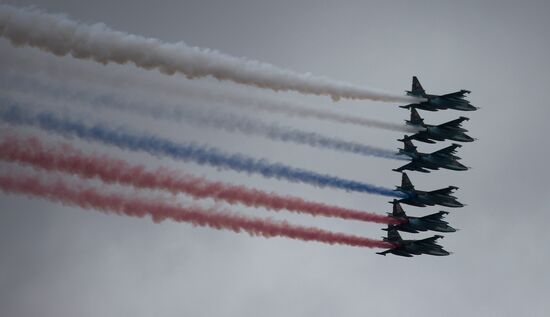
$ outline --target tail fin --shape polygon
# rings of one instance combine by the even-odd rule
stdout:
[[[423,126],[424,124],[424,119],[420,116],[418,112],[415,108],[411,108],[410,120],[405,122],[408,124],[418,126]]]
[[[414,190],[414,186],[410,180],[406,173],[402,173],[402,179],[401,188],[405,190]]]
[[[416,76],[413,76],[411,94],[417,96],[423,96],[425,95],[425,91]]]
[[[396,198],[393,201],[393,209],[392,216],[397,217],[406,217],[406,215],[404,211]]]
[[[389,226],[385,229],[383,229],[383,230],[387,231],[387,237],[385,237],[384,236],[383,241],[390,242],[400,242],[403,240],[402,239],[396,228],[392,225],[387,225]]]
[[[404,151],[410,153],[417,153],[417,147],[412,143],[411,139],[406,136],[402,139],[398,141],[400,141],[404,143]]]

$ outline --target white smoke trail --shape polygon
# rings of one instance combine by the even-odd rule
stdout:
[[[48,14],[33,8],[18,8],[7,5],[0,5],[0,35],[10,40],[13,45],[21,46],[26,45],[37,48],[62,56],[69,54],[78,59],[90,59],[103,64],[112,63],[124,64],[132,63],[139,67],[147,69],[156,69],[165,74],[181,73],[190,78],[211,76],[220,80],[227,80],[243,84],[280,91],[295,91],[307,94],[326,95],[335,100],[342,98],[353,99],[366,99],[390,102],[419,102],[417,98],[374,91],[349,84],[307,74],[302,74],[268,64],[242,58],[233,57],[216,51],[189,46],[183,42],[172,44],[153,39],[112,30],[102,24],[86,25],[59,15]]]
[[[248,89],[244,90],[234,86],[218,85],[214,90],[211,83],[184,80],[176,82],[169,78],[162,78],[154,76],[134,76],[118,68],[116,72],[105,72],[89,65],[68,63],[72,60],[62,60],[48,57],[27,51],[26,52],[6,53],[0,61],[0,68],[17,74],[16,77],[23,73],[32,74],[35,79],[40,78],[41,85],[50,83],[53,78],[75,89],[83,84],[88,87],[92,84],[106,85],[120,89],[132,88],[133,91],[150,91],[171,99],[181,101],[182,97],[197,104],[216,104],[253,112],[260,111],[292,117],[330,121],[343,124],[351,124],[367,128],[374,128],[407,133],[416,133],[419,129],[400,123],[395,123],[321,109],[314,109],[312,105],[308,105],[295,101],[281,100],[265,94],[259,95]],[[3,87],[12,86],[16,81],[22,85],[21,78],[16,79],[12,75],[10,79],[1,77]],[[77,82],[81,85],[73,85]],[[44,74],[48,76],[42,78]]]

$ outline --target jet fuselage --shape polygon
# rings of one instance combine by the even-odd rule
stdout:
[[[443,256],[450,255],[449,251],[444,250],[441,246],[433,242],[424,242],[421,240],[402,240],[397,243],[397,247],[386,251],[386,252],[401,256],[409,257],[412,255],[417,255],[426,254],[436,256]]]
[[[393,227],[398,230],[411,233],[416,233],[429,230],[439,232],[455,232],[456,230],[448,225],[445,221],[439,220],[435,220],[427,219],[423,217],[419,217],[405,216],[407,217],[397,218],[404,222]]]
[[[418,132],[426,135],[425,136],[430,139],[434,139],[439,141],[443,141],[447,139],[460,142],[471,142],[475,140],[473,138],[465,134],[466,130],[465,129],[455,129],[441,128],[437,126],[427,126],[425,131]],[[421,138],[417,140],[422,141]],[[465,130],[461,132],[460,130]]]
[[[434,170],[441,168],[452,170],[461,171],[468,170],[468,167],[465,166],[457,161],[459,158],[453,155],[441,155],[435,156],[430,154],[417,152],[407,151],[399,148],[399,153],[407,156],[411,158],[411,163],[419,167],[417,169],[411,168],[405,168],[408,169],[422,171],[423,168]]]
[[[440,110],[452,109],[462,111],[474,111],[478,109],[478,108],[470,104],[470,102],[464,99],[460,98],[426,94],[422,95],[417,95],[407,92],[408,95],[427,99],[428,100],[417,103],[404,106],[402,107],[406,108],[414,108],[434,112]],[[469,93],[469,91],[460,91],[464,93]]]
[[[413,191],[401,190],[401,191],[408,196],[398,201],[401,203],[404,203],[410,205],[421,207],[439,205],[447,207],[456,208],[463,207],[464,205],[457,201],[455,196],[449,195],[445,195],[433,194],[429,192],[414,190]]]

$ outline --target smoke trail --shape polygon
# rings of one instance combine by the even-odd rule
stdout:
[[[258,101],[254,102],[253,99],[251,103],[235,103],[234,107],[265,111],[273,113],[279,113],[293,117],[312,118],[336,122],[346,124],[351,124],[371,128],[385,129],[385,130],[401,132],[418,132],[417,129],[401,124],[398,124],[384,121],[353,116],[315,109],[310,109],[298,104],[285,102],[267,101]]]
[[[196,126],[220,129],[230,132],[237,131],[244,134],[261,136],[272,140],[307,145],[313,147],[322,148],[361,155],[378,157],[397,160],[409,160],[405,157],[398,155],[395,151],[329,137],[318,133],[305,131],[242,116],[222,112],[218,110],[193,107],[186,107],[182,105],[166,105],[156,102],[156,106],[152,106],[143,101],[136,101],[128,102],[112,94],[103,94],[92,96],[88,93],[77,91],[72,91],[67,93],[70,99],[76,100],[79,105],[83,101],[91,102],[93,106],[109,109],[115,109],[121,111],[132,112],[151,117],[171,120],[179,122],[183,121]],[[58,90],[49,90],[43,85],[38,84],[34,85],[31,81],[23,81],[27,84],[31,84],[34,93],[38,91],[61,98],[67,99],[66,93]]]
[[[222,113],[218,111],[210,111],[188,108],[174,108],[171,110],[142,105],[136,105],[125,107],[113,99],[107,97],[110,102],[104,103],[101,105],[108,108],[112,107],[125,108],[129,110],[137,111],[148,116],[159,117],[172,120],[184,121],[190,124],[206,127],[221,129],[231,132],[238,131],[245,134],[262,136],[272,140],[308,145],[312,147],[323,148],[367,156],[372,156],[397,160],[409,160],[405,157],[399,156],[395,151],[325,136],[321,134],[268,123],[260,120],[228,113]]]
[[[198,177],[183,174],[165,169],[159,169],[155,171],[148,171],[144,166],[131,164],[122,160],[118,160],[104,156],[85,154],[67,144],[46,147],[36,138],[21,139],[7,134],[0,143],[0,160],[27,164],[49,171],[59,171],[76,175],[87,178],[96,177],[107,183],[116,183],[133,186],[137,188],[161,189],[176,193],[180,192],[188,194],[196,198],[211,198],[225,201],[232,204],[240,203],[250,207],[264,207],[271,210],[287,210],[300,213],[306,213],[316,216],[323,216],[388,224],[399,224],[394,218],[361,211],[314,202],[306,201],[298,197],[284,196],[221,182],[214,182]]]
[[[0,105],[0,120],[14,124],[29,125],[39,127],[45,130],[58,133],[67,136],[76,136],[85,140],[96,141],[116,146],[123,149],[138,151],[144,151],[156,156],[163,155],[179,160],[195,162],[202,165],[208,165],[226,169],[230,169],[241,172],[256,173],[268,178],[283,179],[294,182],[300,182],[322,187],[329,187],[394,197],[403,197],[402,193],[386,188],[364,183],[339,178],[302,169],[294,168],[278,163],[271,163],[264,159],[256,159],[238,154],[227,154],[215,148],[201,146],[194,144],[180,144],[152,135],[143,134],[139,135],[127,132],[120,128],[112,129],[103,124],[99,124],[89,127],[77,121],[62,119],[50,113],[43,112],[37,115],[33,115],[25,112],[15,105],[9,106]]]
[[[182,73],[189,78],[211,76],[216,78],[278,91],[295,91],[307,94],[326,95],[336,100],[340,98],[377,100],[389,102],[414,102],[423,101],[416,98],[373,91],[349,84],[307,74],[302,74],[276,67],[270,64],[229,56],[216,51],[189,46],[182,42],[174,44],[164,43],[158,40],[111,30],[103,24],[86,25],[58,15],[48,14],[33,8],[20,9],[9,5],[0,5],[0,35],[8,39],[15,45],[29,45],[60,56],[70,54],[76,58],[93,60],[100,63],[132,63],[139,67],[147,69],[156,69],[166,74]]]
[[[198,85],[193,85],[189,82],[175,86],[172,81],[164,81],[160,84],[153,81],[141,82],[139,78],[128,76],[112,78],[108,75],[98,73],[93,76],[101,77],[102,84],[117,83],[123,81],[130,86],[140,86],[140,91],[145,88],[150,89],[154,85],[155,91],[162,90],[165,97],[168,93],[179,101],[184,96],[188,101],[193,98],[222,104],[235,108],[256,111],[263,111],[276,114],[282,114],[290,117],[311,118],[345,124],[351,124],[368,128],[375,128],[407,133],[417,133],[419,129],[411,126],[378,120],[332,112],[326,110],[312,109],[300,103],[277,100],[271,98],[255,96],[244,92],[239,93],[218,87],[214,90]],[[18,75],[12,75],[3,82],[4,87],[11,87],[11,89],[21,89],[22,84],[32,89],[59,93],[58,89],[51,85],[52,77],[58,80],[67,80],[67,76],[71,77],[69,82],[64,83],[72,88],[68,91],[62,91],[64,97],[79,89],[79,85],[74,85],[74,81],[82,81],[82,74],[67,72],[67,65],[56,65],[60,62],[56,60],[48,60],[47,66],[38,63],[32,59],[20,60],[16,57],[9,56],[10,60],[0,61],[2,67],[9,68],[16,64],[16,69],[28,72],[35,72],[37,68],[46,68],[48,79],[35,80],[41,74],[34,74],[34,78]],[[82,69],[82,73],[90,74],[92,69]],[[79,94],[86,94],[82,90]],[[84,83],[89,87],[89,82]],[[55,70],[50,70],[53,66]]]
[[[252,218],[214,209],[205,209],[195,206],[186,207],[168,204],[161,199],[147,198],[136,195],[126,196],[118,194],[109,194],[97,189],[66,183],[61,179],[45,182],[39,178],[25,175],[9,176],[11,175],[0,174],[0,190],[9,193],[23,194],[43,198],[68,205],[96,209],[106,213],[113,213],[135,217],[142,217],[150,215],[155,222],[169,219],[179,222],[187,222],[198,226],[230,230],[236,232],[244,231],[253,236],[274,237],[285,237],[307,241],[316,241],[329,244],[339,244],[351,246],[374,248],[394,248],[392,243],[339,233],[332,232],[316,228],[292,225],[286,222],[257,218]]]

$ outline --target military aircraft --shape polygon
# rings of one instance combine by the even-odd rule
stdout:
[[[442,211],[422,217],[417,217],[407,216],[396,198],[392,201],[393,209],[392,213],[388,213],[388,215],[402,222],[397,225],[393,225],[392,228],[401,231],[412,233],[416,233],[429,230],[440,232],[455,232],[456,230],[448,225],[448,223],[441,219],[449,212]]]
[[[408,177],[406,173],[402,173],[402,185],[395,188],[406,195],[406,197],[399,200],[398,202],[420,207],[439,205],[454,208],[463,207],[464,205],[457,201],[455,196],[451,195],[454,190],[458,189],[458,187],[454,186],[432,191],[424,191],[416,190]]]
[[[471,104],[468,100],[464,99],[471,91],[464,90],[442,95],[436,95],[426,94],[416,75],[413,78],[411,91],[406,91],[407,95],[427,99],[421,102],[402,106],[399,107],[404,108],[415,108],[430,111],[435,111],[449,109],[464,111],[473,111],[479,109]]]
[[[383,240],[392,244],[396,247],[380,252],[376,253],[384,256],[389,253],[391,253],[395,255],[407,257],[411,257],[415,255],[427,254],[437,256],[445,256],[450,254],[449,252],[443,249],[444,248],[435,242],[439,239],[444,237],[440,235],[435,235],[429,238],[418,240],[403,240],[396,229],[389,224],[387,230],[387,237],[384,237]]]
[[[405,170],[417,171],[425,173],[429,173],[429,170],[437,170],[441,168],[460,171],[467,170],[469,168],[458,162],[460,158],[454,155],[453,155],[458,147],[462,146],[458,144],[454,144],[450,146],[432,153],[424,153],[418,152],[412,142],[405,136],[404,139],[398,140],[404,142],[404,149],[399,149],[398,154],[410,156],[411,162],[393,170],[396,171],[401,172]]]
[[[462,122],[470,119],[466,117],[462,117],[436,126],[425,124],[423,119],[420,116],[415,108],[411,108],[411,115],[410,120],[406,120],[406,124],[421,129],[413,135],[404,138],[409,140],[413,139],[427,143],[435,143],[435,141],[440,141],[451,140],[461,142],[471,142],[475,140],[466,134],[467,130],[461,127]]]

